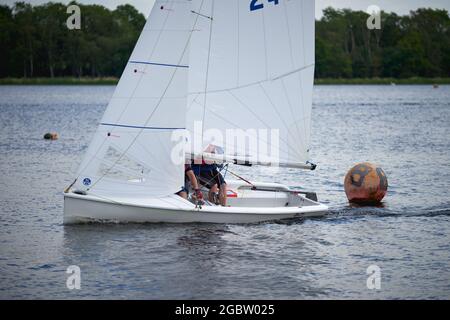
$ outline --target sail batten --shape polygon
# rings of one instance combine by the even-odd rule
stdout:
[[[112,127],[131,128],[135,129],[154,130],[183,130],[186,128],[182,127],[177,128],[163,127],[151,127],[141,126],[137,126],[122,124],[100,123],[102,124],[99,125]]]
[[[189,68],[189,66],[187,65],[181,65],[165,63],[152,62],[146,61],[129,61],[130,64],[140,64],[151,65],[167,67],[172,67],[185,68]]]
[[[316,64],[311,64],[306,66],[289,72],[281,75],[274,78],[260,81],[230,88],[226,88],[218,90],[201,91],[193,92],[189,92],[190,95],[209,93],[216,93],[230,91],[241,89],[248,87],[266,82],[269,82],[281,79],[285,77],[302,71],[309,68],[314,68]]]

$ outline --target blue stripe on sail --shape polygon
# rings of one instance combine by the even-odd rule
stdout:
[[[129,61],[129,63],[136,64],[144,64],[148,65],[163,66],[168,67],[185,68],[189,68],[189,66],[187,65],[181,65],[171,64],[157,63],[153,62],[137,61]]]
[[[118,127],[129,128],[139,129],[152,130],[184,130],[187,128],[179,128],[161,127],[153,127],[137,126],[118,124],[102,123],[99,125],[106,126]]]

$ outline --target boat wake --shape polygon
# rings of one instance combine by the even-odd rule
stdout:
[[[369,216],[376,217],[429,217],[446,216],[450,216],[450,207],[447,206],[443,207],[419,208],[412,208],[392,209],[386,208],[382,206],[378,207],[356,207],[346,206],[348,207],[337,208],[331,209],[326,219],[343,219],[365,217]]]

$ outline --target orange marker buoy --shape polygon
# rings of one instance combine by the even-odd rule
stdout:
[[[47,133],[44,135],[44,139],[47,140],[57,140],[58,138],[58,134],[56,133]]]
[[[370,163],[359,163],[346,174],[344,185],[346,194],[349,201],[358,204],[376,204],[380,203],[387,193],[388,187],[388,180],[386,175],[382,168],[379,167]]]

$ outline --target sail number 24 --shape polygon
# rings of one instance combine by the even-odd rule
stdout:
[[[264,8],[264,4],[260,2],[262,2],[262,0],[251,0],[250,5],[250,11],[254,11],[257,10],[262,9]],[[279,0],[266,0],[269,2],[273,2],[275,6],[279,4]]]

